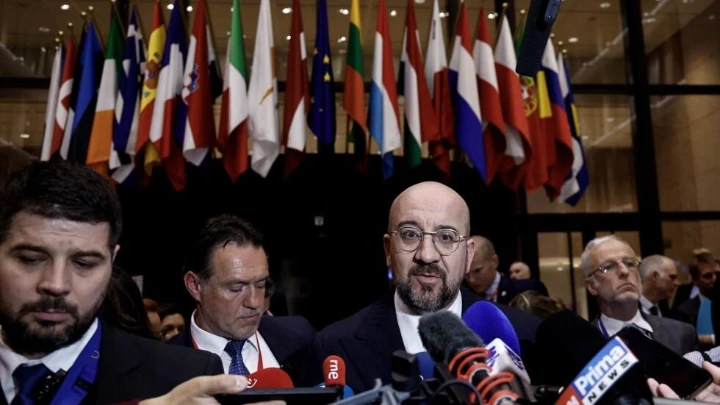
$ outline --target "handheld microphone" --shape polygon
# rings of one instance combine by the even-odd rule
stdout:
[[[425,380],[434,378],[435,361],[431,357],[428,352],[421,352],[414,354],[417,358],[418,362],[419,370],[421,378]]]
[[[266,369],[259,370],[247,376],[249,389],[288,388],[294,388],[293,382],[287,373],[278,368],[264,368]]]
[[[447,366],[450,372],[459,379],[469,381],[480,393],[482,397],[482,403],[493,405],[506,405],[515,404],[518,398],[517,394],[511,391],[509,383],[514,377],[509,372],[499,372],[494,375],[490,375],[490,367],[484,362],[488,355],[488,351],[476,334],[466,327],[460,318],[448,311],[441,311],[424,315],[420,319],[418,329],[423,344],[432,358],[437,362]],[[472,395],[471,402],[475,401]]]
[[[530,384],[530,379],[523,362],[519,355],[516,353],[500,339],[495,339],[485,346],[488,350],[488,358],[484,361],[491,369],[490,376],[503,372],[510,372],[514,377],[509,384],[512,391],[518,394],[522,398],[532,401],[536,400],[533,389]]]
[[[502,340],[514,353],[521,354],[520,343],[514,328],[505,314],[495,305],[487,301],[478,301],[469,307],[462,316],[463,320],[470,329],[478,335],[483,342],[489,342],[498,339]]]
[[[544,320],[538,329],[536,343],[540,360],[544,363],[552,366],[553,372],[551,377],[547,377],[545,384],[567,386],[556,404],[593,404],[597,405],[652,404],[652,395],[642,372],[638,366],[638,360],[618,337],[609,341],[592,325],[571,311],[562,311],[552,315]]]
[[[354,391],[350,387],[346,385],[346,366],[344,360],[340,357],[336,355],[330,355],[323,361],[323,373],[324,383],[320,384],[319,387],[337,387],[342,390],[343,393],[342,398],[348,398],[354,395]]]

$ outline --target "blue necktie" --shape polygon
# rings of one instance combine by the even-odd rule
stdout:
[[[232,360],[229,369],[229,374],[246,376],[250,374],[242,359],[242,349],[246,341],[244,340],[230,340],[227,344],[225,348],[225,352],[229,354]]]
[[[23,365],[19,366],[13,373],[18,390],[18,392],[11,404],[14,405],[31,405],[35,403],[35,395],[33,394],[41,381],[53,373],[43,364],[41,363],[33,366]]]

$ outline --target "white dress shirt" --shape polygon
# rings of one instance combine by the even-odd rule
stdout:
[[[426,351],[422,343],[418,330],[419,321],[421,316],[412,312],[402,300],[396,291],[394,296],[395,310],[398,324],[406,352],[413,354]],[[462,298],[459,292],[457,297],[447,310],[455,314],[460,318],[462,315]]]
[[[191,317],[191,327],[190,325],[191,336],[198,349],[208,351],[219,356],[222,362],[225,373],[228,373],[232,358],[225,350],[229,339],[215,335],[200,328],[195,321],[195,311]],[[247,339],[242,349],[242,354],[243,362],[250,373],[255,373],[258,369],[258,343],[262,357],[263,368],[280,368],[279,364],[266,342],[258,331],[254,335]]]
[[[67,372],[72,366],[97,329],[99,320],[95,319],[83,336],[73,344],[63,347],[48,354],[44,357],[39,359],[29,359],[15,352],[5,343],[3,339],[0,339],[0,381],[7,402],[9,405],[17,394],[13,374],[17,367],[24,364],[35,365],[42,363],[51,371],[55,373],[62,369]],[[2,331],[0,328],[0,335]]]
[[[633,318],[629,321],[623,321],[608,317],[604,314],[601,314],[600,318],[601,326],[601,332],[603,326],[605,329],[605,333],[606,331],[609,338],[614,335],[622,329],[626,325],[630,324],[634,324],[639,327],[649,332],[653,332],[651,325],[643,318],[639,310],[638,310]]]
[[[499,287],[499,285],[501,278],[501,274],[497,271],[493,282],[485,293],[485,298],[490,301],[497,302],[497,295],[493,300],[493,296]]]

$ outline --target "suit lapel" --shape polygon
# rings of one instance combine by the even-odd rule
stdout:
[[[357,358],[352,359],[353,364],[362,364],[369,370],[382,370],[387,375],[377,376],[389,382],[393,351],[404,350],[404,345],[395,313],[394,294],[389,294],[373,306],[361,323],[355,336],[359,342],[347,342],[357,347],[345,348],[347,353],[357,354]],[[369,386],[373,385],[371,381],[365,381]]]
[[[258,330],[269,347],[278,363],[281,367],[286,366],[286,362],[297,349],[295,346],[295,342],[287,341],[287,339],[283,339],[284,333],[280,325],[277,324],[276,319],[269,316],[263,316]]]
[[[143,392],[142,386],[146,381],[132,372],[141,366],[142,360],[137,348],[132,339],[123,339],[120,331],[111,327],[103,327],[101,346],[100,362],[98,372],[97,391],[97,403],[109,403],[114,398],[127,397],[125,390],[129,388],[134,392]]]

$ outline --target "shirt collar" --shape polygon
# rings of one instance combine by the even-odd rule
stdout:
[[[421,316],[414,313],[409,308],[402,300],[396,290],[394,297],[395,308],[396,316],[401,335],[406,351],[411,354],[415,354],[426,350],[422,344],[418,330],[419,321]],[[447,309],[449,311],[460,317],[462,316],[462,295],[458,292],[457,297]]]
[[[652,307],[656,307],[656,305],[652,303],[652,302],[643,295],[641,295],[639,301],[643,309],[643,311],[649,314]]]
[[[204,330],[198,326],[195,320],[197,310],[191,316],[191,337],[198,349],[208,351],[217,354],[223,353],[230,339],[225,338]],[[255,339],[247,339],[245,344],[250,344],[253,348],[257,349],[255,343]]]
[[[601,314],[600,319],[605,329],[609,337],[611,337],[621,330],[625,325],[630,324],[634,324],[643,329],[647,331],[652,333],[653,331],[652,327],[642,315],[639,310],[638,310],[633,318],[629,321],[623,321],[608,317],[604,314]]]
[[[488,289],[485,294],[487,299],[490,299],[493,294],[495,293],[499,286],[501,275],[500,273],[496,271],[496,275],[493,282]]]
[[[68,371],[72,366],[83,349],[95,333],[98,327],[98,319],[96,318],[80,339],[73,343],[56,350],[39,359],[29,359],[22,355],[15,352],[0,337],[0,382],[5,391],[9,390],[14,391],[14,383],[12,375],[16,368],[23,364],[34,365],[42,363],[55,374],[60,370]],[[0,328],[0,334],[3,332]]]

